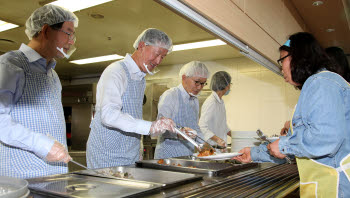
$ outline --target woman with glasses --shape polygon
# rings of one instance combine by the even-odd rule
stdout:
[[[313,36],[308,33],[296,33],[289,37],[289,39],[284,45],[280,47],[280,57],[279,61],[282,66],[282,71],[285,81],[297,87],[301,92],[290,123],[290,127],[287,136],[282,136],[277,140],[270,144],[257,147],[245,148],[240,151],[244,155],[233,158],[243,162],[265,162],[269,161],[283,163],[283,159],[288,155],[292,155],[296,157],[300,179],[300,193],[301,197],[350,197],[350,132],[349,128],[350,118],[350,85],[339,74],[332,72],[336,70],[336,66],[329,58],[324,50]]]
[[[178,127],[184,127],[191,128],[186,131],[193,129],[196,132],[192,133],[188,132],[188,135],[196,139],[196,134],[203,139],[203,136],[198,125],[199,113],[199,104],[197,96],[206,84],[207,79],[209,76],[209,72],[205,64],[198,61],[193,61],[184,65],[179,72],[179,76],[183,82],[179,86],[169,89],[161,95],[158,106],[158,118],[163,117],[171,118]],[[183,156],[191,156],[194,152],[194,146],[186,140],[173,133],[166,132],[159,137],[155,152],[155,159],[162,159]],[[199,143],[204,143],[199,140],[195,140]]]
[[[212,93],[205,101],[202,106],[201,115],[199,122],[200,128],[204,135],[204,139],[209,141],[209,143],[216,144],[223,147],[226,147],[227,135],[231,135],[231,131],[227,125],[225,104],[222,97],[228,95],[230,91],[231,81],[231,77],[226,71],[220,71],[215,73],[212,77],[211,81],[210,86]]]

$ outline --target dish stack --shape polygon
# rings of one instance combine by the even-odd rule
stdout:
[[[245,147],[250,147],[259,146],[261,142],[258,139],[258,135],[257,137],[256,131],[231,131],[231,135],[232,139],[231,144],[231,152],[237,152],[244,148]]]

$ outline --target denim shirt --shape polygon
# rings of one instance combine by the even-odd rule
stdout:
[[[292,119],[293,135],[289,129],[288,135],[280,137],[279,145],[279,149],[282,154],[313,159],[320,163],[336,168],[340,167],[340,161],[350,153],[350,86],[345,80],[336,73],[328,72],[320,72],[309,77],[303,85],[295,111]],[[260,162],[270,162],[281,163],[281,160],[271,157],[265,144],[251,149],[251,156],[253,161]],[[340,186],[349,184],[342,172],[340,175]],[[345,194],[349,193],[345,188],[341,188]]]
[[[348,83],[336,73],[328,72],[320,72],[309,77],[303,86],[292,120],[293,135],[289,129],[287,136],[280,136],[279,146],[280,152],[287,155],[294,155],[298,157],[304,157],[314,159],[319,162],[334,167],[339,167],[340,160],[350,153],[350,87]],[[270,157],[265,145],[252,148],[251,151],[252,160],[259,162],[267,161],[280,163],[282,161]]]

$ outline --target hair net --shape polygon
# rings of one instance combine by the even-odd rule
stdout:
[[[184,75],[188,77],[195,77],[208,78],[209,76],[209,72],[207,68],[204,63],[202,63],[198,61],[192,61],[184,65],[181,69],[179,73],[180,78]]]
[[[172,51],[172,47],[173,47],[172,41],[168,36],[167,34],[157,29],[151,28],[144,30],[138,37],[135,41],[133,46],[136,50],[137,49],[140,42],[143,41],[146,45],[150,45],[160,47],[168,50],[168,54]]]
[[[216,72],[212,77],[210,87],[213,91],[224,90],[231,82],[231,77],[227,72],[223,71],[218,71],[220,72]]]
[[[70,11],[69,11],[64,8],[54,5],[48,4],[35,10],[27,20],[26,23],[26,28],[25,32],[29,39],[30,40],[32,40],[32,38],[36,33],[40,32],[42,28],[45,24],[52,25],[59,23],[66,22],[64,21],[69,21],[73,22],[75,27],[79,26],[78,25],[78,19],[75,14]]]

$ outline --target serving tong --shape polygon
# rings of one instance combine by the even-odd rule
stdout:
[[[180,127],[175,127],[175,131],[191,143],[200,150],[202,150],[203,146],[203,144],[199,144],[190,137],[184,132],[182,132],[180,128],[181,128],[183,127],[178,128]],[[198,138],[203,141],[203,142],[208,144],[211,148],[215,150],[215,148],[218,149],[224,149],[227,147],[223,147],[218,145],[214,145],[214,146],[210,144],[206,141],[197,135],[197,139]]]
[[[183,132],[179,129],[181,128],[175,127],[175,131],[179,134],[185,139],[195,146],[197,148],[198,148],[200,151],[203,145],[201,144],[199,144],[196,142],[184,132]]]
[[[102,174],[98,172],[85,166],[80,163],[77,162],[72,159],[69,161],[89,171],[91,171],[96,174],[100,175]]]
[[[262,139],[264,141],[268,142],[269,144],[272,143],[264,134],[259,128],[256,132],[260,139]],[[286,155],[285,159],[289,165],[290,164],[292,163],[290,158]]]

